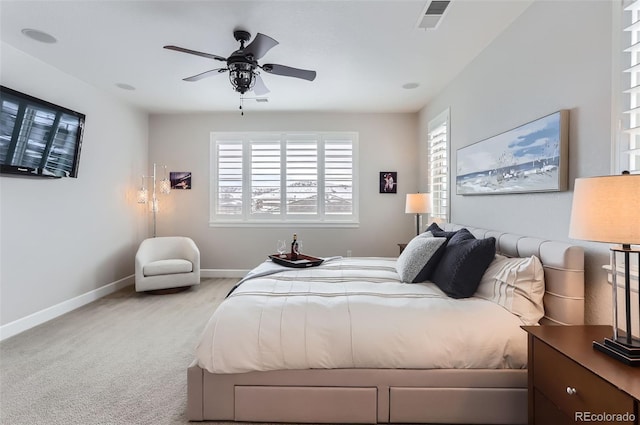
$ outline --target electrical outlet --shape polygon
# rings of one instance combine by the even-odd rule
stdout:
[[[351,257],[352,255],[352,250],[347,250],[347,257]]]

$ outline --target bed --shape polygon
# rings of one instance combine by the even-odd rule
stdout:
[[[254,269],[218,308],[206,328],[194,361],[187,371],[188,389],[187,418],[192,421],[212,420],[217,421],[313,423],[462,423],[523,424],[527,422],[526,334],[520,328],[523,318],[515,315],[495,303],[475,297],[453,300],[431,284],[402,284],[394,268],[395,259],[374,258],[356,259],[334,258],[313,269],[279,271],[267,262]],[[495,252],[513,258],[537,257],[544,277],[544,288],[540,296],[545,308],[539,324],[578,325],[584,322],[584,256],[582,248],[566,243],[446,223],[442,228],[450,233],[465,228],[478,240],[495,239]],[[418,315],[426,306],[434,317],[428,321]],[[484,345],[486,339],[495,339],[490,347]],[[303,293],[300,286],[308,286],[310,293]],[[462,326],[458,324],[464,317],[471,318]],[[489,333],[479,332],[483,328],[492,329]]]

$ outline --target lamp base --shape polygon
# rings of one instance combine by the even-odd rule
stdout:
[[[628,345],[606,337],[603,342],[593,341],[593,348],[610,356],[628,365],[636,367],[636,366],[640,366],[640,347]]]

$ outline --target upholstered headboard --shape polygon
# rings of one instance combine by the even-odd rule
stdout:
[[[451,231],[465,227],[477,238],[495,237],[497,252],[510,257],[527,257],[535,254],[543,264],[545,276],[545,295],[544,299],[545,315],[539,324],[548,325],[584,325],[584,251],[582,247],[563,242],[543,239],[449,223],[439,224],[445,230]]]

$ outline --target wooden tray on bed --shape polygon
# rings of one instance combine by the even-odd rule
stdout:
[[[276,263],[287,267],[298,268],[303,268],[317,266],[321,264],[324,260],[321,258],[300,254],[298,256],[298,260],[292,261],[290,254],[274,254],[268,256],[272,261]]]

